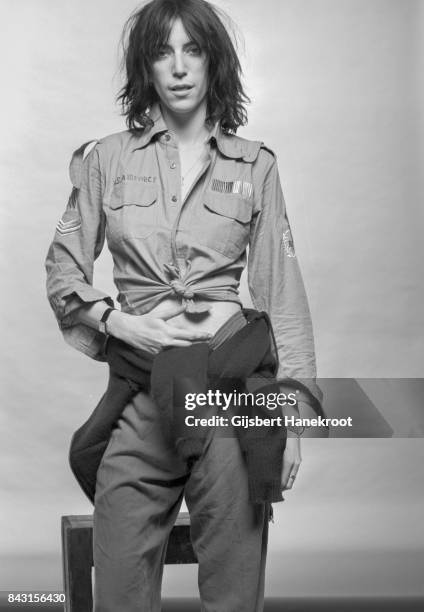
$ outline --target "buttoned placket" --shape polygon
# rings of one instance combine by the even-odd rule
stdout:
[[[171,212],[170,218],[172,219],[171,242],[172,261],[168,264],[167,268],[172,267],[182,283],[182,281],[187,271],[187,263],[181,252],[179,252],[177,241],[177,235],[182,214],[185,207],[195,187],[204,175],[204,179],[200,195],[200,201],[203,201],[203,196],[210,179],[216,159],[216,149],[209,152],[208,158],[193,181],[184,199],[182,199],[181,180],[181,166],[178,145],[172,135],[167,131],[161,138],[159,143],[155,145],[161,147],[165,158],[166,177],[163,183],[165,186],[165,208]],[[163,161],[159,158],[162,151],[157,151],[160,170],[163,165]]]

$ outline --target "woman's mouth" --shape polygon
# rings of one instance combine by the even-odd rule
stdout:
[[[182,92],[187,91],[193,88],[193,86],[188,84],[179,84],[170,87],[171,91],[178,92]]]

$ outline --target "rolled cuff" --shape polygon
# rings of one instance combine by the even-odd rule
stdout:
[[[304,419],[306,413],[306,415],[310,416],[310,411],[311,407],[309,403],[299,399],[296,406],[282,406],[282,414],[284,418]],[[306,425],[297,425],[284,422],[287,429],[292,435],[291,437],[295,436],[300,438],[305,431],[310,426]]]
[[[74,288],[61,298],[60,311],[60,317],[57,317],[66,325],[65,320],[83,305],[100,301],[104,301],[113,308],[114,304],[112,298],[104,292],[94,288],[90,285],[84,285],[86,284]]]
[[[279,386],[280,392],[287,395],[290,393],[295,393],[298,406],[296,410],[301,413],[298,416],[302,417],[302,412],[308,413],[312,410],[317,415],[325,416],[322,406],[323,396],[323,392],[317,384],[315,378],[277,378],[277,383]],[[301,406],[304,405],[304,410],[301,412]]]
[[[104,347],[106,336],[99,331],[75,320],[75,312],[84,305],[100,301],[104,301],[109,307],[114,307],[114,303],[111,297],[105,293],[96,289],[89,285],[85,285],[74,289],[69,293],[56,300],[56,304],[52,304],[54,308],[60,329],[66,342],[70,345],[93,359],[100,361],[105,361]]]

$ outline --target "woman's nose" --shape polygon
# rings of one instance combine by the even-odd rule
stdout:
[[[185,76],[187,72],[185,64],[183,55],[177,52],[174,56],[174,60],[172,68],[173,74],[173,76],[181,78],[181,77]]]

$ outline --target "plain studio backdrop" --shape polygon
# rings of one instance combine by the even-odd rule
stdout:
[[[246,41],[241,53],[247,90],[252,99],[249,125],[238,134],[263,141],[277,154],[289,215],[313,315],[320,377],[423,377],[423,190],[423,3],[418,0],[230,0],[216,2],[237,21]],[[71,189],[66,169],[73,151],[83,142],[126,128],[113,98],[120,85],[118,70],[118,41],[123,23],[138,4],[131,0],[20,0],[2,0],[1,225],[2,343],[1,464],[1,589],[61,589],[59,516],[93,512],[66,465],[70,435],[87,418],[106,386],[106,368],[69,348],[62,340],[45,296],[44,258]],[[423,595],[424,536],[422,532],[424,453],[422,439],[306,439],[303,444],[303,462],[295,486],[275,508],[275,523],[271,525],[267,591],[269,596],[335,595]],[[164,595],[191,596],[196,594],[196,567],[165,568]],[[94,284],[117,295],[110,278],[110,259],[105,251],[99,261]],[[397,408],[400,415],[409,397],[399,397]],[[241,293],[249,302],[244,280]]]

